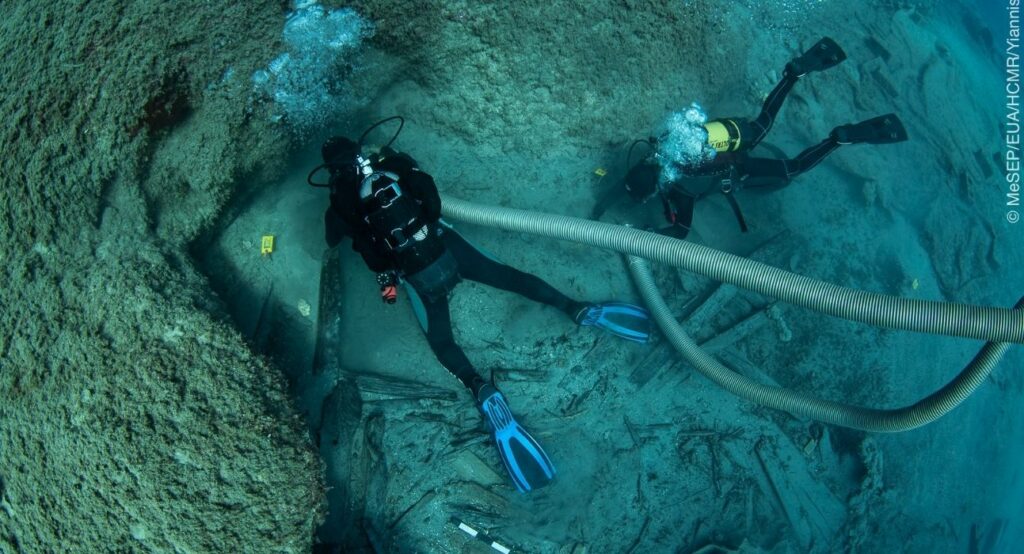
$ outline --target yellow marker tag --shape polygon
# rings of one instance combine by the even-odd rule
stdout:
[[[912,289],[916,290],[919,288],[920,284],[920,283],[919,279],[915,278],[912,282]]]
[[[274,248],[274,235],[263,235],[261,242],[261,254],[265,256],[271,254]]]
[[[604,177],[607,173],[607,171],[603,168],[597,168],[594,172],[594,174],[600,177]]]

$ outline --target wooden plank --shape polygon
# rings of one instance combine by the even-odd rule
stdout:
[[[789,439],[778,435],[774,440],[763,438],[753,447],[759,471],[754,472],[764,493],[773,499],[786,519],[793,534],[802,551],[814,553],[831,552],[841,543],[841,531],[846,519],[846,505],[835,497],[829,489],[815,478],[802,454]]]

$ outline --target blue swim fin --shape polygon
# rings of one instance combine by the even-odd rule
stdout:
[[[502,461],[518,491],[524,493],[544,486],[552,480],[556,472],[551,461],[537,442],[514,418],[502,393],[490,384],[485,384],[478,393],[480,408],[492,432]]]
[[[650,340],[651,324],[650,315],[644,308],[622,302],[608,302],[585,306],[576,316],[575,321],[582,326],[594,326],[607,331],[617,336],[634,342],[645,343]]]

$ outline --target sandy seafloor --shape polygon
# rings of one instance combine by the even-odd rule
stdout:
[[[322,138],[333,132],[354,135],[380,117],[401,113],[409,122],[396,144],[435,177],[442,193],[479,202],[583,217],[623,173],[628,142],[651,134],[669,113],[697,100],[714,116],[753,116],[787,61],[825,34],[844,45],[850,60],[799,82],[767,141],[791,155],[825,137],[832,127],[894,110],[905,121],[911,140],[901,145],[845,147],[782,191],[739,198],[752,231],[741,235],[726,203],[716,196],[699,204],[691,240],[845,286],[917,298],[1010,307],[1023,291],[1024,230],[1007,222],[1001,155],[1005,114],[1002,30],[986,35],[972,4],[913,2],[704,2],[549,3],[359,2],[349,4],[376,26],[344,77],[353,101],[324,127],[297,138],[267,98],[254,93],[250,76],[280,54],[287,2],[208,3],[10,2],[0,9],[0,109],[3,133],[0,292],[0,552],[310,552],[316,542],[343,544],[341,551],[486,552],[449,523],[455,516],[522,552],[1019,552],[1024,546],[1022,352],[1015,346],[984,386],[962,406],[934,424],[905,434],[877,435],[829,427],[751,405],[724,392],[679,360],[664,341],[634,346],[574,325],[549,309],[473,283],[460,284],[451,302],[456,337],[480,368],[493,368],[515,411],[547,448],[560,472],[555,484],[529,495],[517,494],[503,474],[468,393],[434,360],[403,297],[395,307],[380,304],[372,275],[346,246],[326,253],[321,234],[326,193],[303,184]],[[760,297],[669,268],[655,274],[670,304],[717,356],[765,381],[832,399],[879,407],[905,405],[940,387],[972,358],[978,342],[876,329],[788,306]],[[581,298],[639,300],[617,254],[471,226],[458,227],[473,243]],[[613,207],[604,220],[654,226],[661,214],[653,205]],[[278,248],[269,259],[258,252],[261,235],[275,234]],[[731,332],[749,316],[757,323]]]

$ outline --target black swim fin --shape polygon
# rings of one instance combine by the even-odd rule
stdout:
[[[826,37],[820,40],[807,51],[787,64],[785,70],[785,76],[790,77],[800,77],[810,72],[826,70],[839,64],[847,58],[846,54],[843,50],[833,39]]]
[[[838,127],[833,130],[830,136],[840,144],[855,144],[859,143],[878,144],[885,144],[902,142],[907,140],[908,136],[905,128],[896,114],[887,114],[862,122]]]

